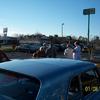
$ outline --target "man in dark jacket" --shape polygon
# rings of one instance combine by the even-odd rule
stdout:
[[[46,50],[46,56],[50,58],[56,58],[57,51],[56,50],[55,46],[52,45],[54,44],[50,44],[48,48]]]

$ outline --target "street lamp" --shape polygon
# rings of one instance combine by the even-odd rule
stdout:
[[[90,14],[95,14],[95,8],[90,8],[88,9],[83,9],[83,13],[84,15],[88,15],[88,39],[87,44],[89,44],[89,40],[90,30]]]
[[[63,29],[64,23],[62,23],[61,26],[61,34],[63,38]]]

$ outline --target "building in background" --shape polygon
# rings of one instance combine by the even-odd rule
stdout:
[[[14,37],[10,37],[6,36],[5,38],[5,36],[1,36],[0,39],[0,44],[18,44],[19,43],[19,39]]]

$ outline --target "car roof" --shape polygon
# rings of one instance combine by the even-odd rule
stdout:
[[[78,72],[82,72],[89,69],[94,68],[95,68],[95,65],[93,63],[87,62],[76,60],[65,59],[57,58],[56,59],[52,58],[44,58],[42,59],[30,59],[18,60],[14,60],[6,62],[0,64],[0,69],[8,70],[11,71],[16,72],[22,74],[28,75],[29,76],[34,77],[38,79],[43,82],[52,77],[55,77],[60,74],[68,73],[69,75],[74,74]]]

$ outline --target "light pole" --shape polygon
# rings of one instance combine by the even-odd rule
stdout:
[[[88,15],[88,39],[87,44],[89,47],[88,46],[89,50],[89,60],[91,60],[92,54],[91,48],[89,42],[90,35],[89,37],[90,33],[90,14],[95,14],[95,8],[91,8],[87,9],[84,9],[83,12],[84,15]]]
[[[84,9],[83,12],[84,15],[88,15],[88,39],[87,44],[89,44],[89,40],[90,36],[89,37],[90,33],[90,14],[95,14],[95,8],[90,8],[88,9]]]
[[[61,26],[61,34],[63,38],[63,29],[64,23],[62,23]]]

